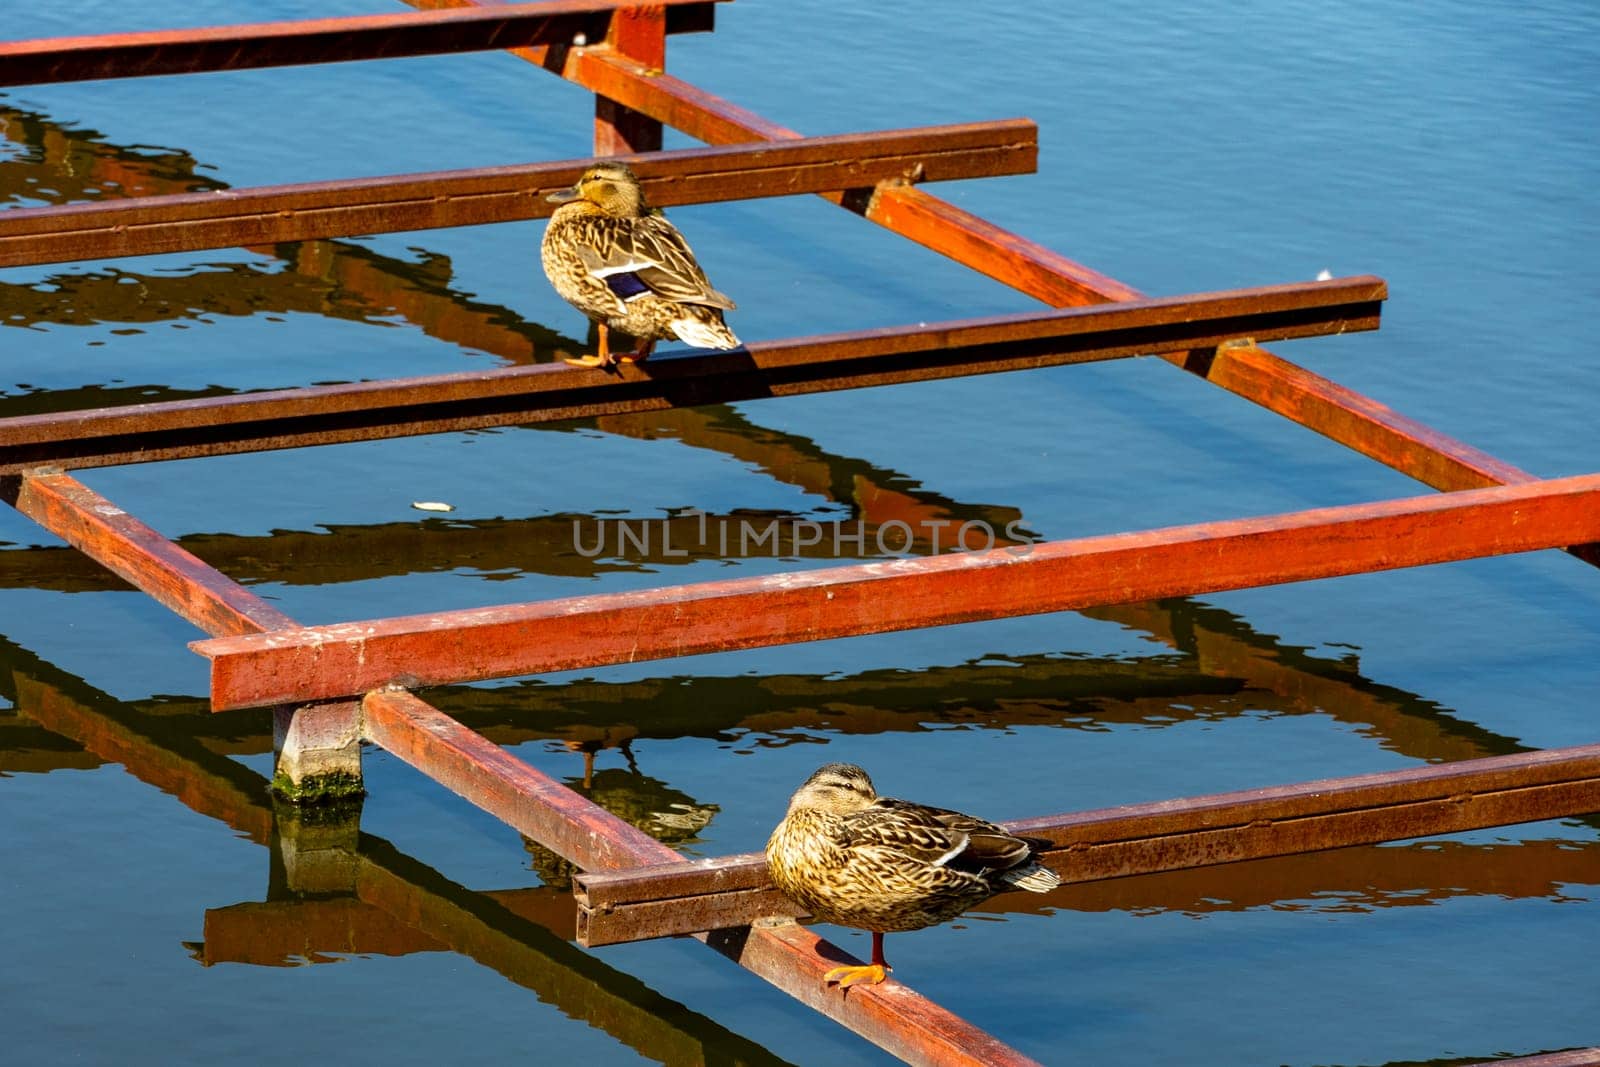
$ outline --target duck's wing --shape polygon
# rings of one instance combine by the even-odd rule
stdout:
[[[647,291],[676,302],[703,305],[730,310],[737,306],[727,296],[712,287],[680,232],[662,215],[651,215],[627,221],[627,225],[606,228],[606,241],[597,245],[582,244],[577,248],[589,273],[604,280],[624,300]]]
[[[1028,861],[1030,854],[1029,842],[1013,836],[993,824],[959,812],[880,797],[871,807],[847,817],[845,822],[853,844],[891,848],[914,860],[976,874],[1007,869]]]

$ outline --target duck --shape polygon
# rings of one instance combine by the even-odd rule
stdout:
[[[1015,888],[1043,894],[1061,884],[1060,876],[1037,861],[1037,853],[1047,842],[1015,836],[996,824],[960,812],[879,796],[868,773],[858,765],[836,762],[820,766],[792,795],[786,813],[767,841],[765,856],[770,879],[788,898],[822,922],[867,930],[872,933],[872,958],[869,964],[836,967],[823,975],[824,983],[845,988],[858,983],[880,984],[892,969],[883,957],[884,934],[919,929],[948,921],[997,893]]]
[[[561,205],[552,215],[541,244],[542,268],[557,293],[598,325],[597,353],[565,361],[575,365],[613,369],[619,358],[610,351],[609,331],[614,330],[634,337],[636,349],[620,358],[629,363],[647,360],[657,340],[680,340],[699,347],[726,350],[742,344],[724,321],[723,312],[735,309],[735,302],[712,287],[681,232],[659,211],[648,207],[639,179],[625,163],[601,162],[586,169],[573,187],[549,194],[545,199]]]

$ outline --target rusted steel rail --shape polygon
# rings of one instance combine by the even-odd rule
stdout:
[[[406,692],[371,693],[364,702],[364,736],[514,827],[551,836],[545,843],[579,866],[589,869],[666,862],[676,857],[672,849],[525,764]],[[714,947],[748,969],[904,1059],[922,1063],[1027,1065],[1035,1062],[897,982],[847,996],[823,983],[822,974],[848,955],[808,931],[792,926],[708,939]],[[65,474],[38,474],[4,480],[0,493],[26,514],[197,625],[226,632],[258,628],[272,608]]]
[[[1360,277],[1132,302],[1103,308],[1059,310],[752,343],[741,352],[660,358],[617,374],[551,364],[0,419],[0,473],[15,473],[43,464],[83,467],[299,446],[653,410],[1101,360],[1217,344],[1245,336],[1288,338],[1377,328],[1386,287],[1380,278]]]
[[[1172,363],[1437,489],[1448,490],[1527,482],[1536,476],[1404,416],[1379,403],[1258,348],[1245,347],[1193,356],[1169,355]],[[1070,306],[1136,299],[1143,293],[1032,241],[987,222],[914,186],[888,183],[867,200],[827,197],[862,213],[864,217],[1048,304]],[[710,144],[791,139],[802,135],[703,90],[602,47],[554,51],[535,48],[516,53],[584,87]],[[470,7],[478,0],[430,0],[430,4]],[[1593,562],[1600,556],[1588,549],[1582,557]]]
[[[1043,859],[1070,884],[1600,812],[1600,744],[1445,764],[1008,822],[1009,830],[1051,842]],[[574,888],[579,904],[579,939],[597,945],[745,924],[765,915],[797,915],[796,908],[772,888],[760,853],[615,872],[593,871],[574,876]]]
[[[68,205],[13,209],[0,212],[0,267],[184,251],[544,218],[556,210],[545,195],[573,185],[589,161],[582,159],[415,174],[152,196]],[[947,180],[1033,172],[1037,159],[1037,126],[1024,118],[988,122],[836,135],[788,142],[645,153],[626,157],[637,170],[651,204],[658,207],[808,193],[865,186],[915,173],[924,180]]]
[[[212,660],[212,699],[215,710],[346,696],[389,685],[431,685],[916,628],[1273,584],[1555,547],[1600,539],[1600,474],[1511,486],[974,552],[481,609],[330,625],[194,642],[190,647]]]
[[[363,701],[366,738],[509,825],[539,840],[584,870],[613,870],[676,860],[677,853],[404,691],[370,692]],[[828,988],[822,975],[846,955],[803,928],[792,924],[708,935],[707,942],[748,969],[894,1053],[915,1062],[962,1064],[1016,1064],[1033,1063],[983,1032],[897,984],[873,988],[869,997]]]
[[[607,37],[614,12],[642,5],[660,9],[664,33],[699,32],[713,28],[713,0],[558,0],[456,9],[31,40],[0,43],[0,86],[191,73],[496,50],[528,46],[569,45],[579,38],[597,42]]]

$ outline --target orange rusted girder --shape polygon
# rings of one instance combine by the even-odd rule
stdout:
[[[1005,822],[1010,831],[1051,842],[1042,858],[1069,883],[1092,881],[1600,812],[1600,744],[1480,759],[1266,788]],[[761,854],[748,854],[615,872],[591,871],[574,876],[574,889],[579,905],[578,936],[584,944],[600,945],[749,923],[762,915],[795,915],[800,913],[771,886]]]
[[[638,17],[637,7],[654,12],[663,33],[692,32],[712,29],[714,0],[547,0],[543,2],[485,6],[469,10],[442,10],[46,39],[0,43],[0,86],[190,73],[495,50],[534,45],[567,45],[579,38],[598,41],[607,36],[614,17]]]
[[[1404,416],[1375,401],[1258,348],[1245,347],[1197,358],[1171,356],[1169,361],[1437,489],[1451,490],[1530,481],[1536,476]],[[879,187],[869,201],[832,199],[862,212],[864,217],[1056,307],[1135,299],[1143,295],[1136,289],[1021,236],[1002,229],[919,188],[893,183]],[[793,139],[800,134],[669,75],[653,73],[635,61],[604,49],[586,48],[554,54],[542,49],[518,51],[526,59],[558,70],[564,77],[710,144]],[[442,0],[456,7],[474,6],[478,0]],[[1590,550],[1582,556],[1592,562],[1600,557]]]
[[[674,851],[405,692],[369,694],[362,715],[364,736],[530,836],[549,834],[546,844],[582,867],[608,867],[665,862],[677,857]],[[707,938],[713,947],[763,978],[910,1062],[1025,1067],[1035,1062],[897,982],[846,994],[825,984],[821,975],[849,955],[806,930],[793,926]],[[286,618],[66,474],[38,474],[0,479],[0,494],[38,521],[188,619],[215,632],[239,632],[260,628],[260,618]]]
[[[367,738],[519,831],[534,837],[585,870],[613,870],[677,860],[677,852],[527,765],[407,692],[370,692],[362,703]],[[846,992],[827,986],[822,976],[847,955],[807,930],[794,924],[706,934],[702,939],[746,968],[902,1058],[918,1063],[1022,1065],[1035,1062],[896,982]]]
[[[1221,343],[1245,335],[1288,338],[1377,328],[1386,287],[1380,278],[1360,277],[1138,301],[1108,307],[1067,309],[751,343],[742,352],[661,358],[614,374],[550,364],[107,408],[0,419],[0,473],[15,473],[46,463],[78,468],[607,415],[1084,362]]]
[[[548,217],[555,208],[545,194],[573,185],[589,161],[581,159],[415,174],[143,197],[0,211],[0,267],[471,225]],[[807,193],[870,185],[915,171],[927,180],[948,180],[1033,172],[1037,159],[1037,127],[1028,119],[1006,119],[987,122],[836,135],[790,142],[643,153],[626,157],[638,172],[650,203],[657,207]]]
[[[212,701],[216,710],[345,696],[393,684],[432,685],[1025,615],[1358,573],[1554,547],[1600,539],[1600,473],[1533,483],[1131,533],[588,597],[334,625],[194,642],[190,647],[212,660]]]

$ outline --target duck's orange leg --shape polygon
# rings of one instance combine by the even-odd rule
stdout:
[[[590,367],[611,367],[616,363],[616,359],[609,351],[608,327],[603,323],[597,323],[598,344],[596,354],[579,357],[570,357],[563,359],[566,363],[577,366]]]
[[[641,339],[636,341],[635,351],[620,356],[620,361],[626,363],[637,363],[644,362],[652,354],[655,341],[650,339]]]
[[[875,931],[872,934],[872,962],[867,965],[844,966],[832,969],[824,975],[824,981],[829,984],[837,983],[842,989],[863,982],[875,985],[881,983],[892,969],[885,961],[883,951],[883,933]]]

